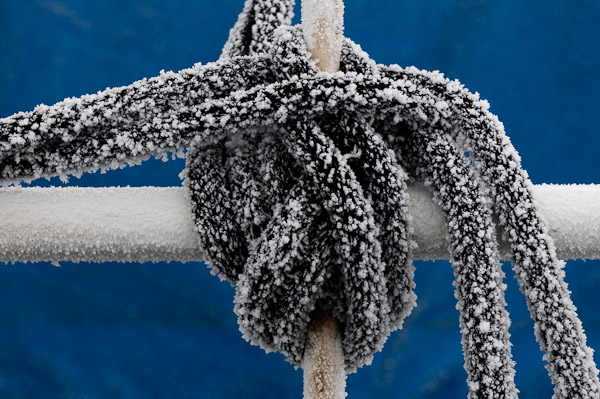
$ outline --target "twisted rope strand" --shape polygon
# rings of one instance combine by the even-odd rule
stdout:
[[[479,100],[478,96],[469,93],[458,83],[444,79],[438,74],[432,74],[412,69],[407,72],[425,79],[422,85],[428,87],[449,105],[445,118],[445,123],[456,138],[464,142],[466,149],[470,151],[479,177],[483,180],[490,191],[489,195],[494,202],[494,208],[499,215],[505,238],[509,243],[514,255],[512,265],[532,316],[537,340],[545,353],[544,358],[548,363],[547,368],[555,387],[555,397],[560,398],[600,398],[600,384],[592,350],[586,344],[587,340],[564,278],[564,262],[557,259],[556,252],[545,223],[535,207],[531,191],[531,183],[521,165],[519,156],[506,135],[502,124],[489,111],[487,102]]]
[[[226,97],[237,90],[272,81],[272,75],[269,71],[269,60],[265,57],[239,57],[231,60],[201,65],[175,73],[167,72],[148,80],[144,79],[128,86],[106,90],[93,95],[67,99],[52,106],[40,105],[30,112],[22,112],[0,120],[0,175],[6,182],[90,171],[123,167],[127,163],[137,163],[151,155],[159,155],[181,148],[189,143],[196,131],[178,117],[194,104],[199,104],[208,98]]]
[[[458,301],[457,308],[460,313],[460,323],[465,362],[470,390],[469,398],[518,398],[518,392],[514,383],[514,362],[511,355],[508,329],[510,324],[504,297],[505,284],[489,205],[470,165],[449,136],[434,130],[422,130],[417,127],[411,127],[411,133],[403,148],[418,164],[416,173],[428,183],[434,192],[434,198],[444,212],[448,227],[448,236],[455,278],[455,295]]]

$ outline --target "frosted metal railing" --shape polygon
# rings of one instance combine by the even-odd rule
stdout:
[[[0,238],[0,262],[76,261],[105,262],[110,261],[135,262],[160,261],[199,261],[205,259],[197,238],[184,188],[179,187],[163,188],[155,187],[133,188],[8,188],[0,189],[0,219],[3,223]],[[566,259],[600,259],[600,185],[535,185],[534,195],[542,214],[548,222],[550,234],[556,243],[559,258]],[[410,190],[413,237],[418,246],[413,253],[414,259],[448,259],[445,223],[440,210],[434,203],[428,190],[412,186]],[[505,260],[509,251],[501,241],[501,251]]]

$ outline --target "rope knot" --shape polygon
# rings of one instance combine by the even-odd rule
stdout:
[[[308,323],[315,308],[329,308],[341,325],[346,366],[350,371],[370,361],[372,355],[382,347],[390,332],[398,327],[414,305],[413,272],[409,252],[406,176],[382,138],[374,131],[370,117],[347,114],[342,111],[320,113],[316,119],[293,108],[283,123],[275,127],[258,127],[245,130],[226,140],[193,144],[188,157],[188,184],[191,189],[194,213],[202,234],[202,240],[213,269],[236,286],[235,310],[245,338],[269,351],[280,351],[295,365],[302,363]],[[275,30],[270,53],[271,67],[277,83],[309,80],[321,73],[311,59],[299,29],[283,27]],[[343,65],[355,77],[358,72],[374,73],[361,53],[347,50]],[[328,101],[326,93],[321,101]]]

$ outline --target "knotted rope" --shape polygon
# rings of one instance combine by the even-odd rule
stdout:
[[[269,351],[279,351],[295,364],[301,363],[310,313],[317,307],[331,307],[342,326],[345,360],[349,371],[369,362],[393,330],[399,328],[415,302],[406,190],[407,173],[431,185],[448,220],[467,370],[472,397],[517,398],[508,329],[510,322],[505,308],[503,274],[500,264],[490,206],[495,205],[515,254],[515,265],[522,288],[527,296],[542,347],[549,350],[550,369],[559,397],[598,397],[597,371],[562,277],[562,269],[529,194],[529,183],[498,119],[487,111],[488,104],[440,75],[375,65],[356,45],[346,40],[342,60],[342,74],[321,74],[311,62],[298,29],[279,28],[269,55],[274,82],[263,89],[239,92],[204,106],[225,130],[235,115],[235,135],[221,136],[221,151],[204,151],[210,144],[200,139],[188,155],[188,179],[203,247],[207,249],[214,269],[236,286],[236,312],[245,338]],[[464,157],[460,148],[473,151],[473,163]],[[488,187],[489,193],[479,184],[482,179]],[[569,319],[566,330],[562,317]]]
[[[193,147],[188,156],[188,178],[198,225],[202,225],[202,243],[208,254],[211,266],[236,285],[236,313],[245,336],[266,349],[280,351],[297,365],[302,361],[307,328],[311,313],[316,306],[332,308],[335,316],[344,326],[344,349],[347,367],[351,369],[366,363],[381,346],[391,331],[397,328],[415,304],[413,272],[409,257],[406,175],[385,143],[363,119],[339,112],[325,114],[317,121],[298,112],[273,129],[251,129],[232,136],[220,148],[204,141]],[[275,80],[284,84],[302,76],[310,79],[320,74],[305,47],[300,31],[294,28],[279,29],[270,54]],[[360,58],[347,57],[345,67],[346,72],[362,73]]]
[[[296,28],[279,28],[264,53],[236,56],[136,83],[0,119],[0,176],[4,182],[115,167],[189,145],[186,182],[201,240],[213,270],[236,286],[236,310],[244,337],[268,350],[279,350],[297,365],[303,354],[307,322],[316,306],[330,307],[342,325],[344,354],[348,372],[370,361],[392,330],[399,328],[415,303],[406,185],[410,179],[430,186],[447,219],[470,398],[516,398],[508,330],[510,321],[505,310],[503,274],[498,255],[492,211],[499,215],[501,228],[514,254],[513,266],[535,323],[535,333],[544,351],[557,398],[600,398],[598,372],[564,280],[563,263],[556,258],[553,243],[531,197],[529,179],[499,120],[488,111],[488,104],[440,74],[378,65],[348,39],[344,45],[340,74],[318,73]]]

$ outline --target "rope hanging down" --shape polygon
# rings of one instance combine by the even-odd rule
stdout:
[[[530,194],[531,184],[517,154],[496,117],[488,111],[488,104],[438,73],[377,65],[349,39],[344,42],[340,74],[320,73],[311,59],[299,29],[289,27],[293,2],[275,1],[276,13],[260,1],[248,0],[219,62],[153,78],[50,106],[38,106],[34,111],[0,119],[0,174],[5,182],[119,166],[189,145],[185,178],[201,240],[214,271],[236,286],[236,312],[245,337],[267,350],[278,350],[296,365],[302,360],[309,316],[317,305],[331,307],[342,326],[344,354],[348,372],[369,362],[393,330],[398,329],[415,303],[406,185],[409,180],[427,184],[447,217],[470,398],[517,398],[508,329],[510,321],[505,308],[503,278],[491,215],[496,212],[514,255],[513,266],[535,323],[536,335],[544,352],[557,398],[600,398],[598,372],[564,280],[563,262],[557,260],[554,247]]]

